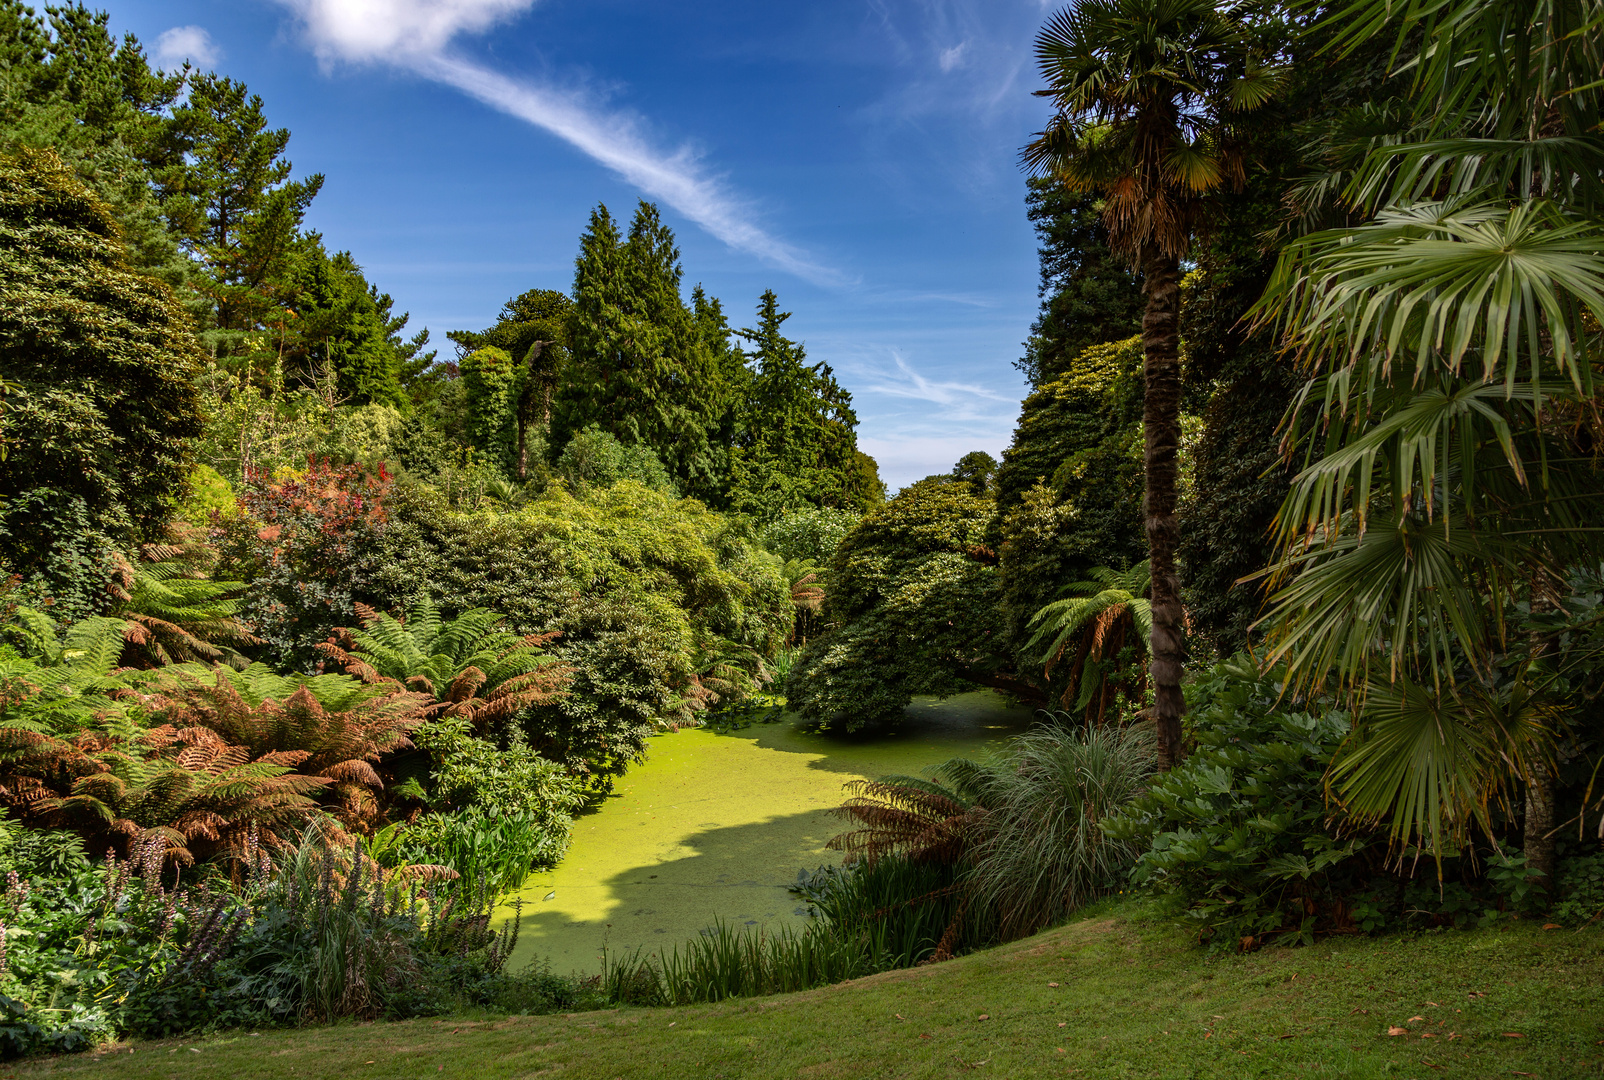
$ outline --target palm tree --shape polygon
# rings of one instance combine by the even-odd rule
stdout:
[[[1051,17],[1037,39],[1037,58],[1057,114],[1021,154],[1032,172],[1057,177],[1072,189],[1102,194],[1112,248],[1140,268],[1145,285],[1144,347],[1145,517],[1152,575],[1150,655],[1161,766],[1170,767],[1181,757],[1182,678],[1185,652],[1183,616],[1176,562],[1180,526],[1177,511],[1180,420],[1179,307],[1180,264],[1208,210],[1207,195],[1244,181],[1244,151],[1236,128],[1240,115],[1269,101],[1281,81],[1281,70],[1255,49],[1242,8],[1221,7],[1212,0],[1083,0]]]
[[[1121,572],[1097,566],[1090,571],[1092,580],[1073,583],[1063,590],[1070,595],[1040,608],[1027,625],[1036,629],[1026,644],[1026,650],[1037,650],[1047,678],[1073,644],[1076,648],[1070,677],[1061,697],[1063,705],[1084,713],[1088,721],[1101,725],[1120,685],[1104,677],[1128,642],[1145,653],[1144,641],[1151,636],[1151,603],[1144,595],[1150,591],[1151,575],[1147,560]],[[1138,675],[1127,688],[1139,695],[1145,687],[1145,676],[1138,667]]]
[[[1461,831],[1519,784],[1527,787],[1528,858],[1544,870],[1555,709],[1546,696],[1541,633],[1532,638],[1518,693],[1493,679],[1497,655],[1514,649],[1505,624],[1521,601],[1539,611],[1571,569],[1599,562],[1601,486],[1594,456],[1600,434],[1590,354],[1604,314],[1604,143],[1597,121],[1604,104],[1604,2],[1591,0],[1356,0],[1319,24],[1341,50],[1393,33],[1398,72],[1413,79],[1417,110],[1402,137],[1371,150],[1340,195],[1347,211],[1370,220],[1356,228],[1313,233],[1287,246],[1261,305],[1261,318],[1277,323],[1312,378],[1288,425],[1291,441],[1324,451],[1296,479],[1278,518],[1278,591],[1266,621],[1277,634],[1268,662],[1286,661],[1299,682],[1335,679],[1366,702],[1332,774],[1334,795],[1359,817],[1390,817],[1399,840]],[[1451,701],[1457,723],[1443,723],[1433,710]]]

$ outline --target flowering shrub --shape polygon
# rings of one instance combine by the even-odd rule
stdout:
[[[213,528],[225,555],[218,574],[251,583],[242,606],[242,615],[263,642],[261,658],[280,670],[314,670],[320,658],[315,648],[340,627],[358,625],[357,603],[373,601],[372,579],[378,567],[377,543],[390,518],[384,504],[392,483],[382,464],[376,476],[356,466],[337,466],[313,460],[305,470],[265,473],[251,468],[246,472],[239,496],[240,515]]]

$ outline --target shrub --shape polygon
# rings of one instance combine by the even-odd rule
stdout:
[[[321,779],[347,826],[367,826],[380,815],[378,797],[385,785],[378,769],[385,756],[413,747],[409,737],[422,723],[431,699],[423,693],[402,690],[394,684],[370,686],[346,675],[280,676],[258,663],[242,671],[185,665],[158,670],[149,681],[154,692],[142,703],[149,719],[184,729],[206,729],[264,762],[270,761]]]
[[[358,623],[357,604],[375,599],[374,576],[379,568],[378,545],[388,519],[384,501],[392,485],[382,470],[374,477],[355,467],[313,462],[305,469],[268,474],[249,468],[240,493],[240,515],[216,527],[223,558],[218,572],[250,584],[241,607],[243,617],[263,643],[260,656],[279,670],[314,671],[320,657],[316,649],[340,627]]]
[[[796,560],[819,565],[828,563],[839,545],[861,519],[861,515],[853,511],[837,508],[822,507],[796,510],[782,516],[761,529],[759,539],[764,547],[786,561]]]
[[[895,901],[915,906],[943,898],[948,919],[931,954],[941,960],[963,947],[1029,935],[1117,888],[1139,853],[1135,843],[1105,835],[1101,824],[1141,792],[1155,765],[1152,739],[1144,728],[1042,726],[1015,739],[1007,751],[979,762],[954,758],[933,770],[934,779],[893,776],[850,785],[855,794],[838,812],[859,826],[829,842],[871,869],[887,857],[910,865],[946,868],[949,874],[945,891],[904,892]],[[928,882],[916,881],[912,888],[927,889]]]
[[[951,695],[989,678],[1003,659],[996,651],[996,571],[981,544],[992,503],[973,494],[968,484],[940,477],[919,482],[863,518],[837,549],[829,567],[822,619],[828,630],[810,640],[786,681],[786,695],[793,708],[807,721],[821,727],[841,726],[850,731],[869,723],[895,719],[915,694]]]
[[[504,613],[512,635],[560,632],[549,651],[573,671],[566,696],[522,711],[520,722],[528,745],[602,789],[644,753],[646,738],[665,727],[694,722],[709,706],[750,692],[764,657],[772,656],[790,629],[793,606],[774,560],[729,528],[724,519],[692,501],[676,501],[627,481],[577,497],[556,486],[515,511],[458,511],[429,490],[403,486],[391,501],[392,519],[385,533],[380,606],[401,607],[426,596],[450,614],[476,607]],[[731,677],[730,664],[744,669],[749,680]]]
[[[466,720],[450,717],[431,722],[417,734],[417,743],[429,752],[433,760],[430,800],[439,809],[479,808],[493,815],[530,815],[548,839],[553,862],[566,848],[571,828],[570,814],[584,804],[584,797],[579,781],[554,763],[544,759],[524,744],[501,747],[473,736]]]
[[[672,497],[678,494],[672,478],[656,453],[648,446],[637,444],[625,445],[610,433],[592,425],[571,436],[556,462],[555,474],[577,489],[588,487],[607,487],[627,479]]]
[[[1347,713],[1282,697],[1282,686],[1272,677],[1259,677],[1248,662],[1228,661],[1203,675],[1189,689],[1190,726],[1198,747],[1183,764],[1160,777],[1147,793],[1107,823],[1109,836],[1146,848],[1134,867],[1133,880],[1180,899],[1205,940],[1233,945],[1288,934],[1310,941],[1317,928],[1333,928],[1346,922],[1346,898],[1367,880],[1379,856],[1366,835],[1338,836],[1329,823],[1322,773],[1349,730]]]

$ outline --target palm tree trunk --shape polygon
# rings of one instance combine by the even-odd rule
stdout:
[[[1177,510],[1180,427],[1179,294],[1180,262],[1151,243],[1141,252],[1146,306],[1143,319],[1145,474],[1144,519],[1151,563],[1151,604],[1150,669],[1155,691],[1154,713],[1161,769],[1178,765],[1183,755],[1181,721],[1186,708],[1181,686],[1184,664],[1183,611],[1175,562],[1180,537]]]
[[[1539,759],[1531,767],[1526,794],[1523,828],[1523,849],[1528,869],[1540,872],[1543,876],[1542,885],[1553,896],[1552,882],[1555,857],[1555,838],[1551,835],[1555,827],[1555,779],[1549,763]],[[1533,614],[1552,610],[1547,573],[1540,568],[1533,570],[1530,579],[1530,609]],[[1547,653],[1550,643],[1546,635],[1534,630],[1529,637],[1529,657],[1531,666],[1537,665]]]

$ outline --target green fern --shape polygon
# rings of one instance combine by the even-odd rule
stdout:
[[[1062,695],[1063,704],[1101,723],[1117,687],[1107,682],[1104,671],[1126,646],[1134,647],[1140,657],[1145,655],[1152,624],[1150,600],[1144,595],[1151,587],[1151,569],[1146,559],[1123,572],[1097,566],[1090,571],[1092,580],[1073,583],[1063,589],[1069,596],[1040,608],[1028,623],[1035,629],[1024,650],[1044,665],[1044,674],[1050,677],[1054,667],[1061,662],[1072,644],[1077,646],[1068,683]],[[1129,688],[1139,694],[1146,681],[1140,675]]]
[[[15,622],[7,627],[8,637],[22,645],[21,655],[0,648],[0,730],[63,734],[80,730],[107,716],[122,716],[126,707],[112,695],[132,684],[131,673],[116,666],[125,641],[126,623],[118,619],[99,617],[81,620],[59,636],[52,621],[36,610],[19,606],[14,615]]]
[[[124,662],[128,666],[152,667],[181,662],[224,662],[243,667],[246,662],[235,647],[260,642],[238,618],[239,602],[235,597],[247,587],[241,582],[209,580],[198,567],[212,552],[204,545],[148,545],[144,551],[149,560],[132,567],[125,566],[112,590],[120,603],[112,613],[128,621]]]
[[[320,645],[322,651],[368,684],[389,681],[430,695],[436,702],[434,714],[465,718],[481,730],[493,723],[503,722],[529,706],[547,703],[562,695],[571,671],[543,650],[556,634],[518,636],[499,628],[504,617],[484,609],[472,609],[446,621],[427,597],[414,605],[404,622],[384,613],[363,610],[363,628],[345,631],[342,643]]]

